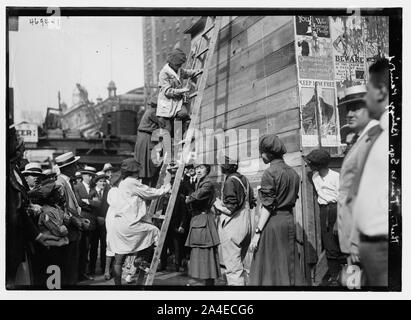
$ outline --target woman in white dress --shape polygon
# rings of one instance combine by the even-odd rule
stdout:
[[[171,188],[170,183],[158,189],[148,187],[142,183],[138,176],[140,165],[134,158],[130,158],[123,161],[121,165],[121,170],[123,178],[118,187],[110,189],[107,200],[109,205],[107,216],[107,237],[108,249],[115,254],[114,271],[114,281],[115,285],[121,285],[122,266],[125,260],[128,255],[137,255],[145,257],[150,257],[158,240],[159,233],[159,229],[151,223],[150,217],[147,217],[147,209],[146,200],[151,200],[161,196],[169,192]]]

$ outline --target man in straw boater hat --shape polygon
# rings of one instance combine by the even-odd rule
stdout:
[[[274,134],[267,134],[260,137],[259,150],[262,160],[270,166],[265,170],[261,179],[261,186],[259,191],[262,207],[254,235],[251,241],[249,249],[254,254],[250,270],[250,285],[259,286],[289,286],[302,285],[303,277],[298,261],[298,254],[295,245],[295,228],[293,211],[298,195],[300,183],[299,175],[289,166],[285,163],[283,156],[287,151],[283,142]]]
[[[8,132],[8,147],[9,171],[7,187],[6,216],[6,287],[10,289],[14,288],[19,282],[20,274],[19,270],[25,270],[20,266],[27,261],[28,245],[28,241],[36,241],[47,247],[47,239],[54,240],[58,238],[51,235],[42,234],[35,223],[28,214],[29,201],[28,194],[29,188],[19,169],[24,153],[24,142],[22,138],[18,136],[14,126],[10,126]],[[22,274],[27,278],[28,274]]]
[[[80,158],[79,156],[75,156],[72,152],[68,152],[55,158],[55,162],[59,172],[55,183],[60,186],[63,190],[66,202],[65,207],[65,211],[67,218],[68,235],[69,243],[65,248],[64,259],[62,271],[62,284],[67,285],[74,285],[78,282],[79,249],[79,245],[81,237],[81,230],[83,230],[84,225],[81,216],[81,208],[74,192],[71,180],[78,169],[78,165],[77,163]]]
[[[246,285],[247,268],[244,262],[252,235],[250,209],[256,206],[256,200],[254,197],[253,191],[247,178],[243,175],[237,172],[238,168],[238,161],[225,156],[223,165],[221,164],[222,173],[226,176],[222,189],[222,195],[221,199],[217,198],[214,206],[221,215],[219,226],[219,234],[221,242],[220,250],[222,258],[222,264],[226,267],[227,285],[242,286]]]
[[[74,190],[78,203],[82,210],[81,216],[89,220],[90,222],[88,229],[82,232],[82,236],[80,242],[80,250],[79,273],[79,280],[93,280],[93,277],[89,275],[86,269],[87,267],[87,263],[90,246],[91,233],[96,229],[96,218],[93,212],[94,208],[93,204],[89,198],[91,189],[91,182],[96,174],[96,169],[91,166],[85,165],[83,169],[80,170],[83,179],[82,183],[74,185]]]
[[[353,228],[352,206],[355,200],[359,181],[358,176],[360,169],[363,165],[371,145],[371,141],[368,137],[368,133],[374,126],[378,125],[378,121],[371,119],[366,105],[365,98],[367,91],[366,87],[361,85],[345,88],[345,95],[340,101],[338,108],[346,111],[347,119],[347,126],[354,134],[350,144],[351,146],[347,152],[341,168],[340,175],[338,201],[337,211],[338,213],[337,221],[339,242],[341,251],[349,257],[348,264],[354,263],[358,263],[358,243],[351,243],[350,239]]]
[[[22,173],[25,178],[30,190],[32,190],[37,186],[39,185],[41,179],[44,175],[40,163],[33,162],[29,163],[25,166],[25,170]]]

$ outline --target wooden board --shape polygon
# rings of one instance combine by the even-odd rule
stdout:
[[[232,76],[248,67],[272,53],[277,51],[286,45],[294,42],[293,33],[293,27],[291,23],[288,23],[255,42],[254,44],[244,47],[240,52],[238,48],[236,55],[230,55],[230,53],[226,47],[222,48],[216,55],[220,61],[220,63],[210,69],[210,75],[207,81],[207,86],[205,87],[211,86],[218,81],[221,81],[229,75]]]
[[[210,71],[215,68],[220,69],[222,64],[224,64],[227,60],[231,60],[244,53],[247,48],[251,48],[258,42],[264,39],[274,31],[279,29],[286,25],[293,26],[293,17],[289,16],[277,16],[255,17],[246,17],[242,16],[235,19],[220,32],[220,37],[216,54],[213,58],[211,65]],[[289,37],[290,41],[294,39],[294,34],[290,34]],[[269,45],[269,41],[264,43]],[[267,50],[271,47],[268,45]],[[216,55],[221,52],[223,54]],[[229,36],[231,33],[231,39]]]
[[[328,263],[325,250],[319,255],[318,261],[315,267],[314,272],[314,277],[313,286],[319,286],[321,283],[328,270]]]
[[[218,116],[245,106],[250,106],[272,95],[297,87],[297,77],[295,64],[292,64],[277,72],[259,80],[253,78],[245,72],[241,76],[230,78],[230,82],[228,86],[228,91],[224,90],[228,84],[223,82],[213,86],[206,90],[203,103],[201,109],[201,121],[203,122]]]

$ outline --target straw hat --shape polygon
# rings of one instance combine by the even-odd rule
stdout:
[[[44,175],[41,166],[41,164],[39,163],[31,162],[33,163],[29,163],[25,166],[25,170],[21,173],[24,175],[29,175],[42,176]]]
[[[56,164],[58,167],[59,168],[65,167],[74,163],[78,161],[81,158],[78,156],[74,156],[73,152],[68,152],[66,153],[56,157],[55,160]]]
[[[104,172],[109,171],[109,170],[114,171],[114,167],[109,163],[106,163],[104,166],[102,171]]]
[[[97,171],[96,170],[94,167],[88,166],[87,165],[81,170],[79,171],[83,174],[88,174],[95,175]]]
[[[345,107],[347,107],[349,104],[361,102],[365,103],[365,102],[364,98],[367,92],[366,86],[362,85],[358,85],[354,86],[348,87],[344,89],[344,96],[340,99],[340,103],[338,104],[338,108]]]

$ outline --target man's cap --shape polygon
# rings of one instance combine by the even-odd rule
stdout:
[[[274,134],[264,134],[260,139],[259,145],[259,149],[260,153],[267,153],[272,154],[277,156],[281,156],[287,152],[286,148],[283,142]]]
[[[303,157],[303,159],[309,164],[315,165],[318,166],[325,166],[329,164],[331,160],[331,156],[330,156],[329,152],[324,149],[320,148],[321,149],[316,149],[311,151],[307,156]]]

